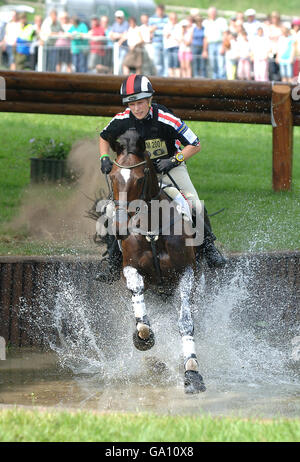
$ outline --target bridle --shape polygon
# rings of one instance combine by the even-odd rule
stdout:
[[[132,169],[139,166],[146,164],[146,161],[143,161],[136,164],[134,164],[130,166],[122,165],[118,163],[118,162],[114,160],[113,163],[119,167],[119,168]],[[132,152],[128,152],[128,154],[135,154]]]
[[[141,196],[140,195],[139,200],[141,200],[145,201],[146,195],[149,179],[150,170],[149,167],[145,167],[144,170],[144,178]],[[113,162],[117,167],[125,169],[132,169],[146,164],[145,160],[135,164],[131,165],[127,165],[119,164],[115,159]],[[115,204],[117,207],[125,209],[124,205],[126,204],[128,206],[129,201],[121,201],[121,202],[116,200],[112,199]],[[132,154],[137,155],[133,152],[128,151],[127,154]],[[151,199],[155,199],[159,196],[160,192],[160,191],[157,197]],[[127,206],[126,209],[127,211]]]

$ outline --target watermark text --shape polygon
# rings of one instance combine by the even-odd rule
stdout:
[[[0,100],[6,100],[6,83],[5,78],[0,76]]]
[[[6,345],[5,340],[4,338],[0,336],[0,360],[6,360]]]

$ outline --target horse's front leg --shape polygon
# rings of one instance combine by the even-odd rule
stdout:
[[[180,313],[178,322],[179,330],[182,340],[182,344],[184,360],[185,376],[184,384],[186,393],[198,393],[206,390],[203,379],[198,370],[198,363],[196,355],[194,339],[194,324],[191,312],[190,299],[194,281],[194,270],[189,266],[185,271],[180,281],[179,287],[181,302]]]
[[[132,304],[134,312],[136,324],[136,328],[133,334],[133,341],[136,348],[142,351],[152,348],[155,342],[153,332],[150,327],[150,323],[148,317],[146,313],[146,308],[144,298],[144,283],[143,278],[134,267],[130,266],[125,266],[123,270],[124,275],[126,280],[127,288],[131,291],[132,297]]]

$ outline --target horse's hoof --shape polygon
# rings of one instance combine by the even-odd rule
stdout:
[[[154,346],[155,342],[154,334],[152,330],[149,327],[149,334],[148,338],[142,338],[137,334],[139,334],[138,330],[135,330],[133,334],[133,341],[134,345],[137,349],[141,351],[145,351],[150,349]]]
[[[195,394],[200,392],[204,392],[206,389],[202,376],[200,375],[198,371],[191,370],[187,370],[186,372],[185,370],[185,376],[184,385],[185,393],[190,394]]]

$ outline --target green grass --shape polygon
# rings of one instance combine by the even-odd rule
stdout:
[[[175,416],[162,416],[151,414],[122,414],[118,413],[106,414],[97,414],[90,412],[43,411],[43,412],[15,409],[0,411],[0,442],[7,442],[160,442],[295,442],[300,440],[300,419],[274,419],[270,420],[227,418],[215,418],[208,416],[191,417]]]
[[[294,128],[293,188],[291,192],[273,193],[272,188],[272,127],[240,124],[190,122],[191,128],[198,134],[202,144],[202,151],[188,162],[189,172],[201,198],[205,201],[208,211],[212,213],[224,207],[225,211],[211,219],[214,231],[218,238],[219,244],[229,251],[257,251],[299,249],[300,235],[299,210],[300,200],[300,128]],[[1,135],[0,158],[0,254],[49,254],[74,253],[74,249],[67,249],[59,244],[43,246],[27,237],[24,229],[9,229],[13,218],[17,215],[25,191],[30,189],[29,166],[29,139],[39,136],[49,136],[72,142],[79,139],[94,138],[109,119],[105,118],[24,114],[10,114],[0,113],[0,131]],[[56,196],[58,203],[63,201],[66,193],[62,187],[60,192],[54,187],[48,193]],[[99,181],[101,177],[99,165]]]
[[[13,217],[20,202],[24,187],[29,184],[30,178],[30,173],[29,160],[30,156],[29,149],[30,145],[29,140],[36,137],[51,136],[64,141],[71,141],[72,143],[76,140],[84,138],[93,138],[105,124],[105,119],[83,117],[55,116],[28,114],[10,114],[0,113],[0,131],[1,135],[0,158],[0,224],[9,220]]]
[[[251,250],[260,250],[293,249],[299,248],[300,236],[299,210],[300,204],[300,130],[296,127],[294,134],[293,183],[292,191],[278,193],[272,192],[272,129],[268,126],[262,126],[238,124],[190,123],[190,125],[198,134],[202,143],[203,149],[200,155],[190,160],[188,164],[191,177],[198,191],[200,198],[204,200],[210,213],[225,207],[225,212],[211,219],[215,233],[227,249],[244,251]]]
[[[290,0],[283,3],[279,0],[271,0],[267,2],[266,1],[252,0],[250,3],[249,0],[238,0],[234,2],[230,0],[215,0],[213,3],[209,0],[189,0],[187,4],[186,8],[197,8],[206,9],[212,5],[213,5],[220,10],[237,11],[235,12],[241,11],[243,12],[250,7],[255,9],[259,13],[264,13],[268,14],[275,10],[282,14],[299,16],[299,4],[298,0]],[[172,10],[172,6],[183,6],[181,0],[171,0],[171,2],[166,0],[157,0],[156,3],[164,3],[168,11]]]
[[[290,0],[283,3],[279,0],[262,1],[256,0],[252,0],[250,5],[249,0],[236,0],[234,3],[230,0],[215,0],[213,3],[209,0],[189,0],[187,8],[189,7],[194,8],[200,8],[205,9],[212,5],[212,4],[221,10],[238,11],[244,11],[250,7],[255,9],[259,13],[269,13],[275,10],[287,15],[299,15],[299,5],[298,0]],[[171,6],[182,6],[181,0],[155,0],[155,3],[159,4],[163,3],[170,9]],[[36,14],[42,13],[38,7]],[[6,3],[0,0],[0,6]],[[36,0],[32,0],[30,3],[31,6],[32,1],[38,1]],[[26,0],[23,4],[27,4]]]

